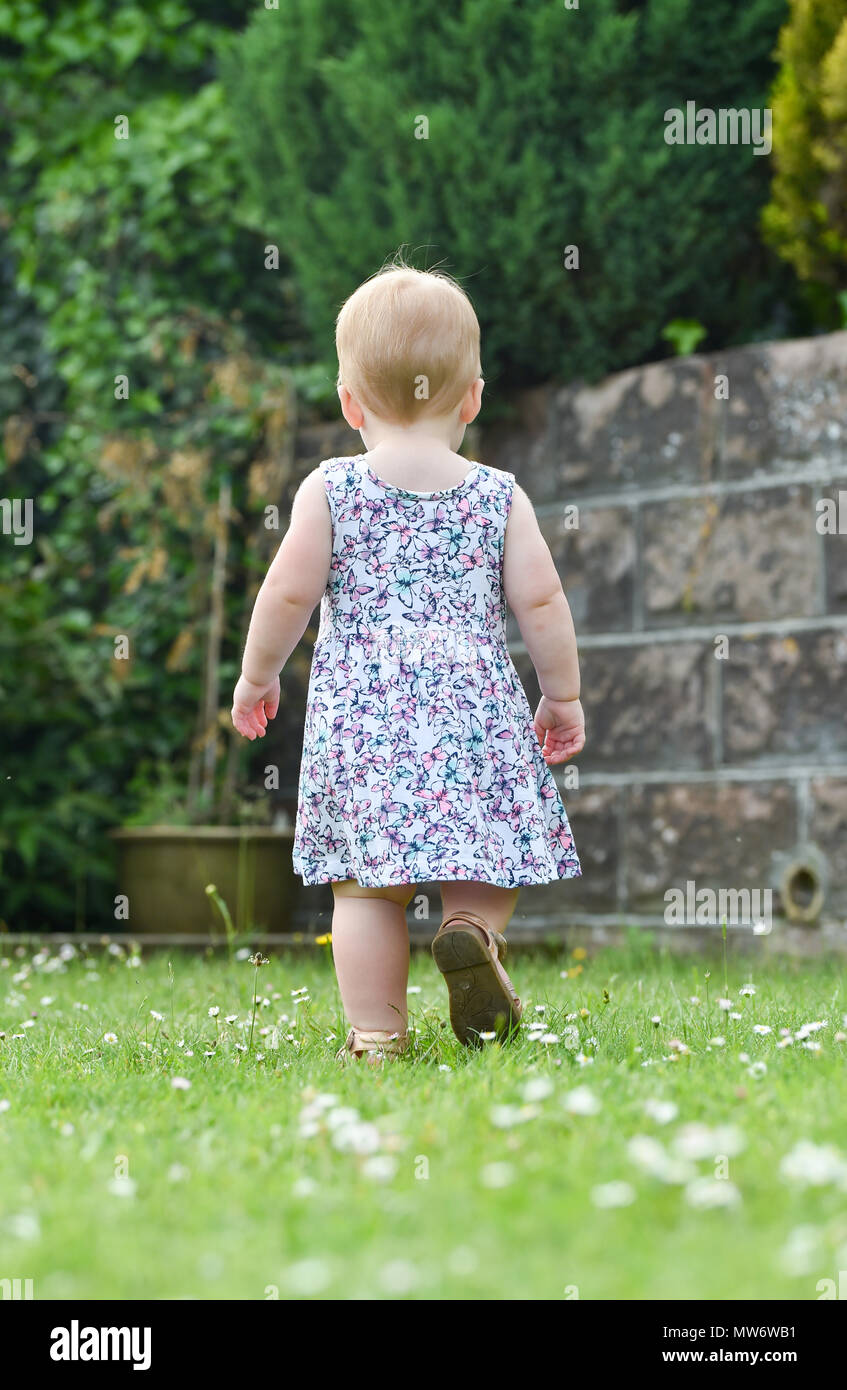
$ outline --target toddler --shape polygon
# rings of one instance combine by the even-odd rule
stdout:
[[[338,391],[343,418],[362,436],[365,453],[323,461],[298,487],[287,532],[256,599],[232,709],[234,727],[250,740],[263,736],[279,705],[279,674],[321,602],[307,702],[292,860],[305,884],[333,883],[332,949],[343,1006],[352,1028],[340,1056],[377,1063],[407,1047],[408,938],[405,911],[418,885],[438,883],[444,916],[431,950],[447,984],[452,1028],[462,1043],[475,1044],[483,1034],[512,1034],[521,1016],[521,1003],[502,964],[505,930],[522,886],[578,876],[581,871],[569,824],[550,769],[581,751],[585,739],[575,635],[567,600],[530,501],[511,473],[459,456],[465,429],[479,414],[482,390],[479,323],[465,292],[447,275],[394,264],[367,280],[344,304],[337,319]],[[543,694],[534,717],[505,644],[506,601],[515,615]]]

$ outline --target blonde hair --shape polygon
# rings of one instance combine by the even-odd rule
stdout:
[[[336,320],[336,346],[339,365],[338,384],[347,387],[363,407],[389,423],[410,424],[425,416],[445,416],[457,408],[471,384],[481,375],[479,322],[467,295],[453,278],[441,271],[419,271],[396,259],[362,284],[344,303]]]

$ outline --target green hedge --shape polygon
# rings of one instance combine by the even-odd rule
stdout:
[[[402,244],[419,265],[443,264],[463,279],[482,319],[485,374],[510,386],[551,377],[596,376],[666,352],[661,330],[674,318],[701,320],[709,331],[704,347],[778,333],[788,278],[760,242],[757,220],[768,191],[769,161],[743,146],[668,146],[663,113],[692,99],[703,107],[764,107],[774,73],[773,52],[786,0],[646,0],[639,5],[593,0],[574,11],[550,0],[456,0],[397,4],[395,0],[280,0],[279,10],[259,11],[221,69],[236,113],[236,131],[255,204],[263,213],[266,238],[285,246],[296,271],[316,352],[330,359],[334,317],[343,298]],[[580,270],[563,269],[565,246],[579,247]],[[429,139],[414,138],[419,116],[429,120]]]

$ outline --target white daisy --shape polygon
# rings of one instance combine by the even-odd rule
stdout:
[[[701,1176],[694,1179],[686,1185],[684,1196],[689,1205],[699,1209],[736,1206],[742,1201],[740,1191],[733,1183],[727,1180]]]
[[[655,1098],[648,1098],[644,1103],[643,1109],[647,1115],[661,1125],[665,1125],[672,1122],[678,1115],[678,1107],[674,1102]]]
[[[548,1098],[554,1092],[554,1084],[548,1077],[538,1077],[528,1080],[522,1089],[522,1098],[528,1105]]]
[[[847,1176],[847,1164],[837,1148],[832,1145],[817,1145],[807,1140],[799,1140],[782,1160],[779,1168],[782,1176],[791,1181],[810,1186],[823,1186],[844,1181]]]
[[[581,1086],[568,1093],[563,1099],[563,1106],[569,1113],[586,1116],[593,1115],[599,1112],[601,1108],[601,1102],[588,1087]]]
[[[397,1160],[390,1155],[382,1154],[375,1154],[365,1160],[360,1171],[367,1177],[378,1182],[388,1182],[395,1176],[398,1168]]]

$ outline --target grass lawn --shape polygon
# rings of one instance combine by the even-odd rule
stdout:
[[[0,1278],[34,1279],[34,1298],[671,1299],[820,1298],[817,1284],[847,1269],[847,1103],[843,963],[739,960],[681,961],[652,950],[646,934],[622,952],[515,955],[510,968],[524,1002],[526,1027],[513,1045],[466,1052],[447,1028],[444,986],[428,954],[413,957],[410,1000],[416,1031],[414,1053],[378,1072],[361,1065],[339,1070],[333,1056],[345,1033],[327,947],[274,958],[258,972],[258,1007],[250,1040],[255,968],[246,961],[161,953],[143,959],[117,946],[63,959],[58,949],[0,948]]]

